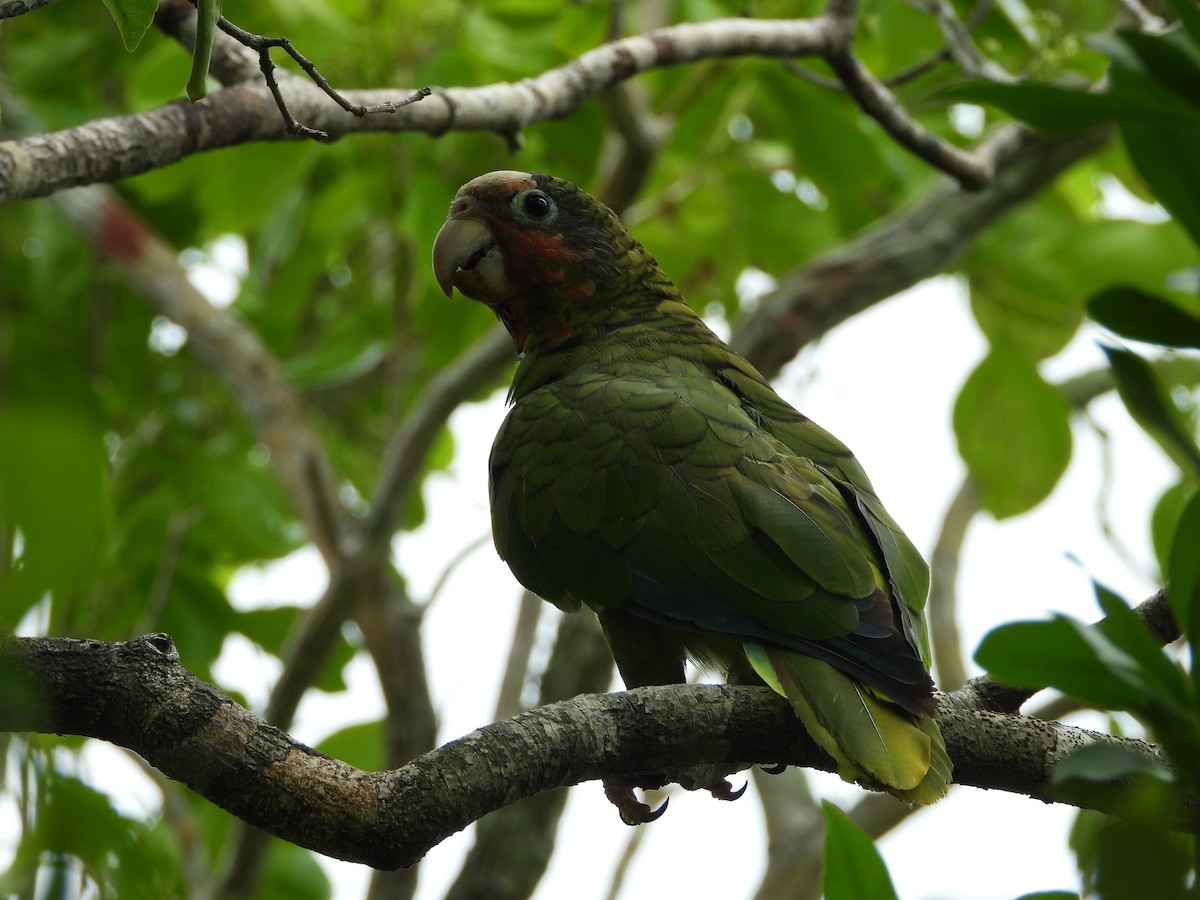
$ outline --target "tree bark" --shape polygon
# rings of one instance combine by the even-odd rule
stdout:
[[[649,787],[678,781],[689,788],[688,767],[720,764],[731,771],[755,763],[780,763],[832,770],[833,763],[810,739],[786,702],[766,688],[701,685],[676,685],[588,695],[544,706],[483,728],[388,772],[367,773],[318,753],[261,720],[182,667],[170,637],[158,633],[121,644],[60,638],[8,638],[0,641],[0,676],[9,689],[0,704],[0,730],[85,735],[130,748],[162,771],[248,823],[319,853],[387,869],[413,865],[434,845],[491,811],[547,790],[607,776],[627,777]],[[1060,801],[1048,779],[1053,766],[1074,749],[1093,742],[1115,743],[1163,765],[1162,753],[1152,744],[1011,714],[957,707],[948,696],[938,717],[955,770],[956,783],[1020,793],[1046,801]],[[1099,791],[1086,801],[1098,808],[1109,807],[1108,797]],[[1197,830],[1194,811],[1178,827]]]

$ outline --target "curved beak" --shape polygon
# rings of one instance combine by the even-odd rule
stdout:
[[[451,297],[458,273],[474,269],[494,245],[494,239],[490,229],[482,220],[474,218],[452,218],[445,222],[436,237],[433,247],[433,268],[437,282],[447,297]]]

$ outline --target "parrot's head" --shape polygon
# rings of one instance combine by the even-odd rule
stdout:
[[[438,284],[448,297],[456,287],[461,293],[492,308],[513,335],[519,350],[533,349],[619,321],[626,306],[635,305],[637,297],[649,293],[660,298],[674,290],[651,256],[629,235],[613,211],[571,183],[548,175],[498,170],[471,180],[459,190],[433,246],[433,265]]]

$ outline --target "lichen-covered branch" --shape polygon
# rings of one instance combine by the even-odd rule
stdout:
[[[15,17],[33,11],[56,1],[54,0],[6,0],[6,2],[0,4],[0,19]]]
[[[384,116],[355,116],[310,80],[278,71],[278,99],[264,80],[246,78],[246,54],[236,56],[238,79],[193,105],[182,99],[147,112],[95,120],[73,128],[0,143],[0,203],[47,195],[72,186],[118,180],[171,164],[191,154],[253,141],[276,141],[295,137],[294,122],[333,138],[364,130],[413,131],[437,136],[452,130],[492,131],[513,138],[534,122],[568,116],[589,98],[645,71],[709,59],[750,56],[790,59],[814,55],[847,60],[847,14],[832,7],[828,14],[812,19],[782,20],[727,19],[677,25],[603,44],[565,64],[519,82],[440,89],[418,103],[411,103],[413,89],[341,91],[346,103],[355,109],[406,105]],[[971,186],[979,186],[988,174],[988,161],[938,141],[905,116],[883,86],[860,66],[853,66],[847,91],[896,133],[910,149],[937,146],[925,157]],[[179,20],[178,3],[172,3],[163,26],[186,42],[192,34]],[[292,125],[279,114],[278,101],[288,108]],[[215,45],[214,56],[226,51]]]
[[[0,672],[7,689],[0,703],[0,730],[76,734],[107,740],[132,749],[160,770],[242,819],[287,840],[331,856],[385,868],[413,865],[431,847],[491,811],[550,789],[607,776],[628,776],[648,785],[672,782],[681,768],[702,764],[786,763],[830,770],[833,764],[808,737],[786,702],[765,688],[700,685],[677,685],[579,697],[541,707],[486,727],[388,772],[367,773],[319,754],[253,716],[220,691],[194,677],[180,663],[169,636],[153,635],[130,642],[112,643],[55,638],[10,638],[0,641]],[[1162,763],[1161,753],[1151,744],[1004,713],[969,710],[945,703],[939,717],[958,783],[1016,792],[1047,801],[1058,799],[1048,781],[1054,764],[1075,748],[1096,741],[1116,744]],[[1090,802],[1107,805],[1099,792]],[[1179,825],[1195,830],[1196,820]]]

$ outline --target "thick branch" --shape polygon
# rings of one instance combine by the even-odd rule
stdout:
[[[366,773],[313,751],[266,724],[182,667],[169,637],[154,635],[127,643],[31,638],[0,640],[0,675],[9,689],[0,702],[0,730],[78,734],[107,740],[134,750],[154,766],[244,820],[281,837],[324,854],[384,868],[412,865],[435,844],[491,811],[546,790],[611,775],[631,776],[646,784],[668,783],[682,767],[700,764],[782,763],[829,769],[833,764],[811,741],[785,701],[766,688],[679,685],[581,697],[539,708],[484,728],[389,772]],[[1154,745],[1008,714],[944,707],[939,719],[959,782],[1056,800],[1047,778],[1054,764],[1073,749],[1094,741],[1118,744],[1162,763],[1161,754]]]
[[[236,77],[226,79],[227,86],[193,105],[182,99],[148,112],[96,120],[77,127],[0,144],[0,203],[46,195],[73,186],[118,180],[171,164],[191,154],[253,141],[276,141],[295,137],[300,121],[305,132],[334,138],[364,130],[417,131],[437,136],[452,130],[487,130],[514,138],[530,123],[569,116],[586,100],[644,71],[708,59],[754,56],[788,59],[818,55],[828,57],[845,80],[848,92],[905,146],[972,187],[978,187],[990,177],[990,160],[959,150],[928,133],[904,113],[884,87],[850,53],[852,3],[845,9],[834,3],[828,15],[808,20],[727,19],[677,25],[604,44],[566,64],[520,82],[444,89],[416,104],[411,89],[343,91],[339,103],[315,83],[283,71],[275,73],[277,84],[246,80],[245,54],[237,55]],[[188,43],[195,35],[181,20],[182,3],[171,3],[159,20],[163,28]],[[354,115],[365,108],[395,108],[386,116]],[[289,120],[279,115],[280,108],[288,110]]]

